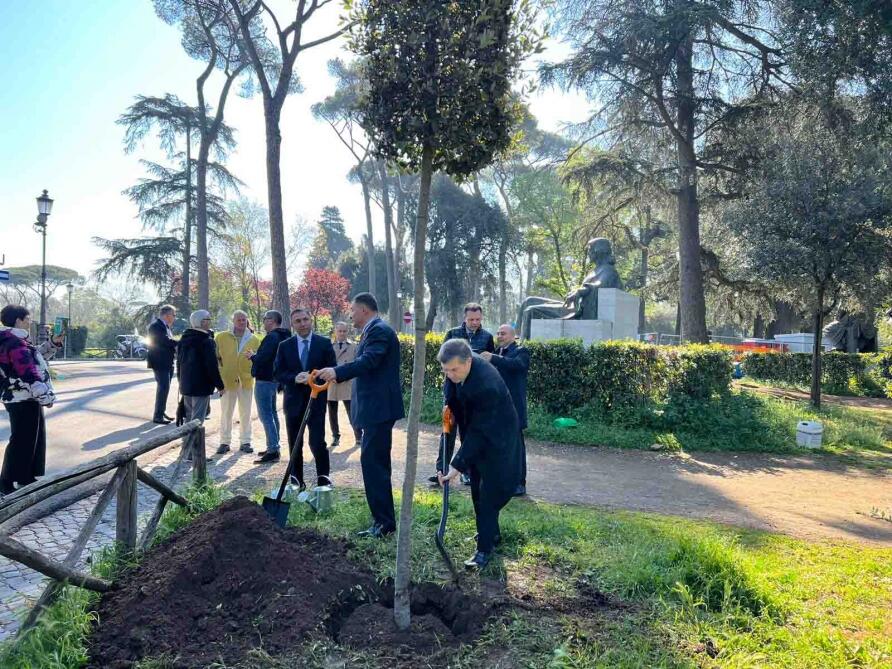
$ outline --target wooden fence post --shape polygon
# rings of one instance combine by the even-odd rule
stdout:
[[[116,509],[116,541],[124,546],[127,552],[135,551],[137,536],[137,461],[134,459],[122,466],[127,470],[125,476],[118,490]]]
[[[206,456],[205,429],[203,425],[193,433],[192,444],[193,472],[193,479],[196,484],[204,484],[207,479],[207,465]]]

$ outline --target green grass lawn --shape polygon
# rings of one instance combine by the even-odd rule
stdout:
[[[626,667],[892,667],[892,550],[826,543],[809,543],[759,532],[738,530],[713,524],[644,514],[611,512],[514,500],[502,514],[502,555],[481,576],[469,575],[463,587],[471,589],[503,583],[511,595],[524,598],[525,606],[500,611],[489,623],[479,643],[449,653],[448,667],[563,668]],[[25,668],[82,667],[84,637],[93,622],[83,608],[91,598],[74,589],[48,614],[48,620],[19,647],[0,653],[0,666]],[[264,669],[385,666],[371,656],[338,648],[333,642],[316,642],[295,650],[288,658],[252,657],[242,668]],[[439,517],[439,495],[426,491],[417,492],[413,564],[415,580],[442,580],[443,568],[431,538]],[[293,506],[290,522],[346,538],[369,523],[362,493],[343,490],[334,513],[317,517],[305,504]],[[472,552],[473,517],[467,495],[460,495],[452,504],[446,543],[454,557],[461,560]],[[351,555],[383,578],[393,575],[395,540],[358,540]],[[164,518],[164,536],[189,518],[178,510]],[[596,590],[607,594],[607,606],[580,606]],[[205,507],[215,503],[217,495],[205,495]],[[166,666],[146,662],[144,668]]]
[[[735,390],[725,397],[655,413],[626,416],[601,415],[587,407],[565,413],[579,422],[575,428],[558,428],[553,425],[556,415],[550,414],[537,405],[530,404],[528,438],[548,442],[639,449],[645,449],[658,442],[669,450],[786,453],[816,453],[838,457],[851,465],[873,468],[892,468],[892,412],[875,409],[859,409],[826,405],[817,411],[806,402],[787,400],[745,391]],[[798,448],[795,441],[796,425],[801,420],[819,420],[824,426],[824,446],[815,450]],[[439,423],[441,400],[437,394],[429,393],[425,400],[422,421],[432,424]]]

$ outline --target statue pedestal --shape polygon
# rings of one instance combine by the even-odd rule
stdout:
[[[581,339],[586,346],[608,340],[637,339],[639,298],[619,289],[609,289],[601,288],[598,293],[598,320],[531,319],[530,340]]]
[[[619,289],[611,288],[603,288],[598,290],[598,320],[610,321],[613,325],[612,330],[612,339],[630,339],[637,340],[638,333],[639,311],[640,301],[638,297]]]

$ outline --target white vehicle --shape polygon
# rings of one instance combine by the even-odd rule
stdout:
[[[115,351],[115,357],[121,359],[134,359],[145,360],[148,352],[148,343],[146,339],[138,335],[117,335],[117,345]]]

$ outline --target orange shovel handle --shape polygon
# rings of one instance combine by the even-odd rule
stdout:
[[[314,383],[319,370],[312,370],[309,375],[308,384],[311,390],[311,398],[315,398],[322,392],[328,389],[330,382],[326,382],[321,384]]]

